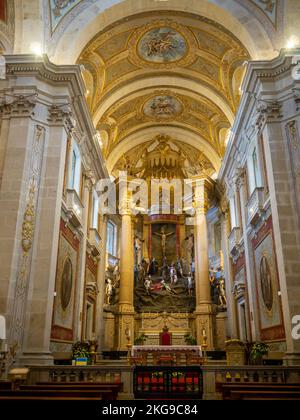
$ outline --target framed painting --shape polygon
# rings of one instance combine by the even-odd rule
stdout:
[[[52,340],[57,340],[67,342],[73,342],[74,316],[76,292],[79,242],[71,233],[71,231],[63,225],[61,229],[58,252],[56,277],[54,305],[51,336]]]
[[[279,282],[272,225],[271,217],[266,224],[252,241],[255,273],[255,279],[257,303],[261,337],[264,340],[274,340],[283,339],[285,335],[284,332],[281,302],[279,294]]]

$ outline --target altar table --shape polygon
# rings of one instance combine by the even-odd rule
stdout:
[[[202,357],[202,353],[201,346],[196,346],[174,345],[169,346],[165,345],[161,345],[151,346],[144,345],[142,346],[133,346],[131,353],[132,358],[136,358],[141,357],[147,363],[148,356],[152,357],[154,364],[159,363],[160,358],[163,360],[167,360],[168,355],[170,357],[170,361],[174,360],[178,364],[182,364],[183,360],[182,359],[183,355],[185,359],[184,361],[186,364],[190,357]]]

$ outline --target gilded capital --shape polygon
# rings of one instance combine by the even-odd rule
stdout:
[[[204,214],[206,214],[210,206],[210,200],[209,195],[213,185],[211,181],[206,178],[202,178],[200,179],[196,179],[195,182],[195,189],[194,202],[193,206],[196,212]]]

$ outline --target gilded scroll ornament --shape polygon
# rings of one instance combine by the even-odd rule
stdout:
[[[35,189],[34,182],[33,182],[30,188],[29,195],[29,200],[25,210],[24,215],[22,227],[22,247],[24,251],[24,252],[28,252],[31,248],[33,240],[34,231],[35,225],[35,208],[34,203]]]

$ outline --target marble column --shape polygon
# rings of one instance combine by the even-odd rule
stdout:
[[[83,235],[81,243],[81,261],[80,268],[79,285],[78,304],[77,317],[74,318],[78,320],[77,331],[77,339],[80,340],[85,333],[81,322],[79,321],[83,317],[79,315],[84,313],[84,305],[87,303],[84,301],[85,293],[85,285],[86,263],[87,242],[89,230],[89,225],[90,200],[90,196],[93,186],[95,182],[95,178],[90,174],[85,174],[84,176],[83,207],[83,222],[82,229]]]
[[[97,274],[97,283],[98,287],[97,304],[96,329],[96,337],[98,344],[98,353],[102,352],[104,345],[104,335],[105,331],[104,324],[104,311],[103,311],[105,295],[105,285],[106,263],[106,254],[107,232],[107,223],[108,219],[106,214],[101,217],[100,233],[101,241],[101,247],[100,256],[98,257]]]
[[[199,344],[202,344],[204,329],[207,337],[208,350],[214,349],[213,336],[212,308],[211,295],[211,290],[209,276],[208,238],[207,224],[207,220],[206,216],[208,208],[208,191],[211,186],[211,182],[206,179],[197,180],[195,199],[195,214],[194,237],[195,242],[194,246],[195,254],[195,277],[196,299],[196,309],[195,313],[196,319],[196,323],[197,339]]]
[[[227,207],[223,213],[221,220],[222,232],[222,249],[224,261],[225,283],[226,287],[227,307],[228,324],[227,331],[228,335],[232,338],[238,338],[238,332],[237,313],[236,302],[233,293],[233,285],[234,281],[233,274],[232,263],[229,255],[228,244],[228,240],[230,233],[230,223],[229,210]]]
[[[247,229],[247,213],[246,190],[246,183],[245,174],[242,174],[237,181],[239,192],[239,197],[242,211],[240,225],[242,227],[242,231],[244,240],[245,257],[246,281],[247,291],[245,294],[246,320],[246,332],[248,341],[252,341],[259,340],[259,333],[256,326],[255,319],[257,315],[255,306],[256,298],[255,292],[253,289],[253,284],[251,284],[251,279],[255,277],[254,269],[251,258],[252,258],[251,254],[252,252],[248,234]]]
[[[128,350],[126,346],[127,342],[125,331],[130,331],[131,339],[133,341],[134,331],[134,309],[133,305],[134,293],[134,264],[133,241],[132,216],[130,210],[123,210],[121,217],[122,221],[121,228],[121,241],[120,264],[120,280],[118,326],[118,351],[124,351]]]

